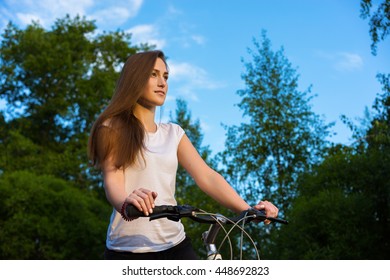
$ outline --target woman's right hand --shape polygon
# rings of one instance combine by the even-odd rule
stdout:
[[[135,190],[126,198],[126,202],[135,206],[138,210],[142,212],[147,216],[151,213],[153,213],[153,209],[155,206],[154,202],[157,196],[157,193],[153,191],[147,189],[141,188]]]

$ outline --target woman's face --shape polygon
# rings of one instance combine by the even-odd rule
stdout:
[[[149,107],[162,106],[165,101],[168,88],[167,79],[168,81],[168,71],[166,66],[164,62],[161,58],[157,58],[156,62],[152,71],[150,75],[149,80],[144,90],[143,94],[141,98],[142,99],[141,104],[144,106]]]

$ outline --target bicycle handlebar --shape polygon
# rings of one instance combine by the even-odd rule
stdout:
[[[175,206],[171,205],[162,205],[153,207],[153,212],[149,216],[145,216],[143,212],[140,211],[134,206],[130,204],[126,206],[125,210],[127,218],[134,219],[140,217],[149,217],[150,221],[157,219],[163,218],[167,218],[173,221],[178,221],[182,218],[186,217],[200,223],[205,223],[214,224],[218,222],[217,216],[218,217],[222,218],[226,224],[233,224],[244,219],[244,223],[246,223],[254,220],[259,221],[269,220],[270,221],[283,224],[288,224],[288,221],[279,218],[267,217],[264,210],[257,210],[253,208],[243,211],[237,216],[228,218],[221,215],[207,214],[203,213],[200,209],[189,205],[179,205]]]

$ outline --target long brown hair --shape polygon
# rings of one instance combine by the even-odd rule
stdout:
[[[99,116],[93,125],[89,138],[88,145],[88,154],[92,164],[97,167],[101,168],[102,163],[108,159],[112,161],[116,168],[125,168],[134,164],[138,154],[143,155],[144,145],[145,129],[141,122],[137,119],[133,113],[134,108],[137,102],[140,98],[151,74],[157,58],[161,58],[166,63],[165,57],[163,51],[148,51],[131,55],[124,64],[113,95],[111,101]]]

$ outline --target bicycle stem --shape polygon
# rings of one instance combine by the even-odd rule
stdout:
[[[215,244],[216,238],[222,226],[222,224],[225,224],[227,220],[222,216],[216,216],[214,217],[216,222],[215,224],[211,224],[208,231],[203,232],[202,237],[205,247],[206,245],[207,253],[207,258],[210,260],[222,260],[222,257],[218,252],[217,248]]]

